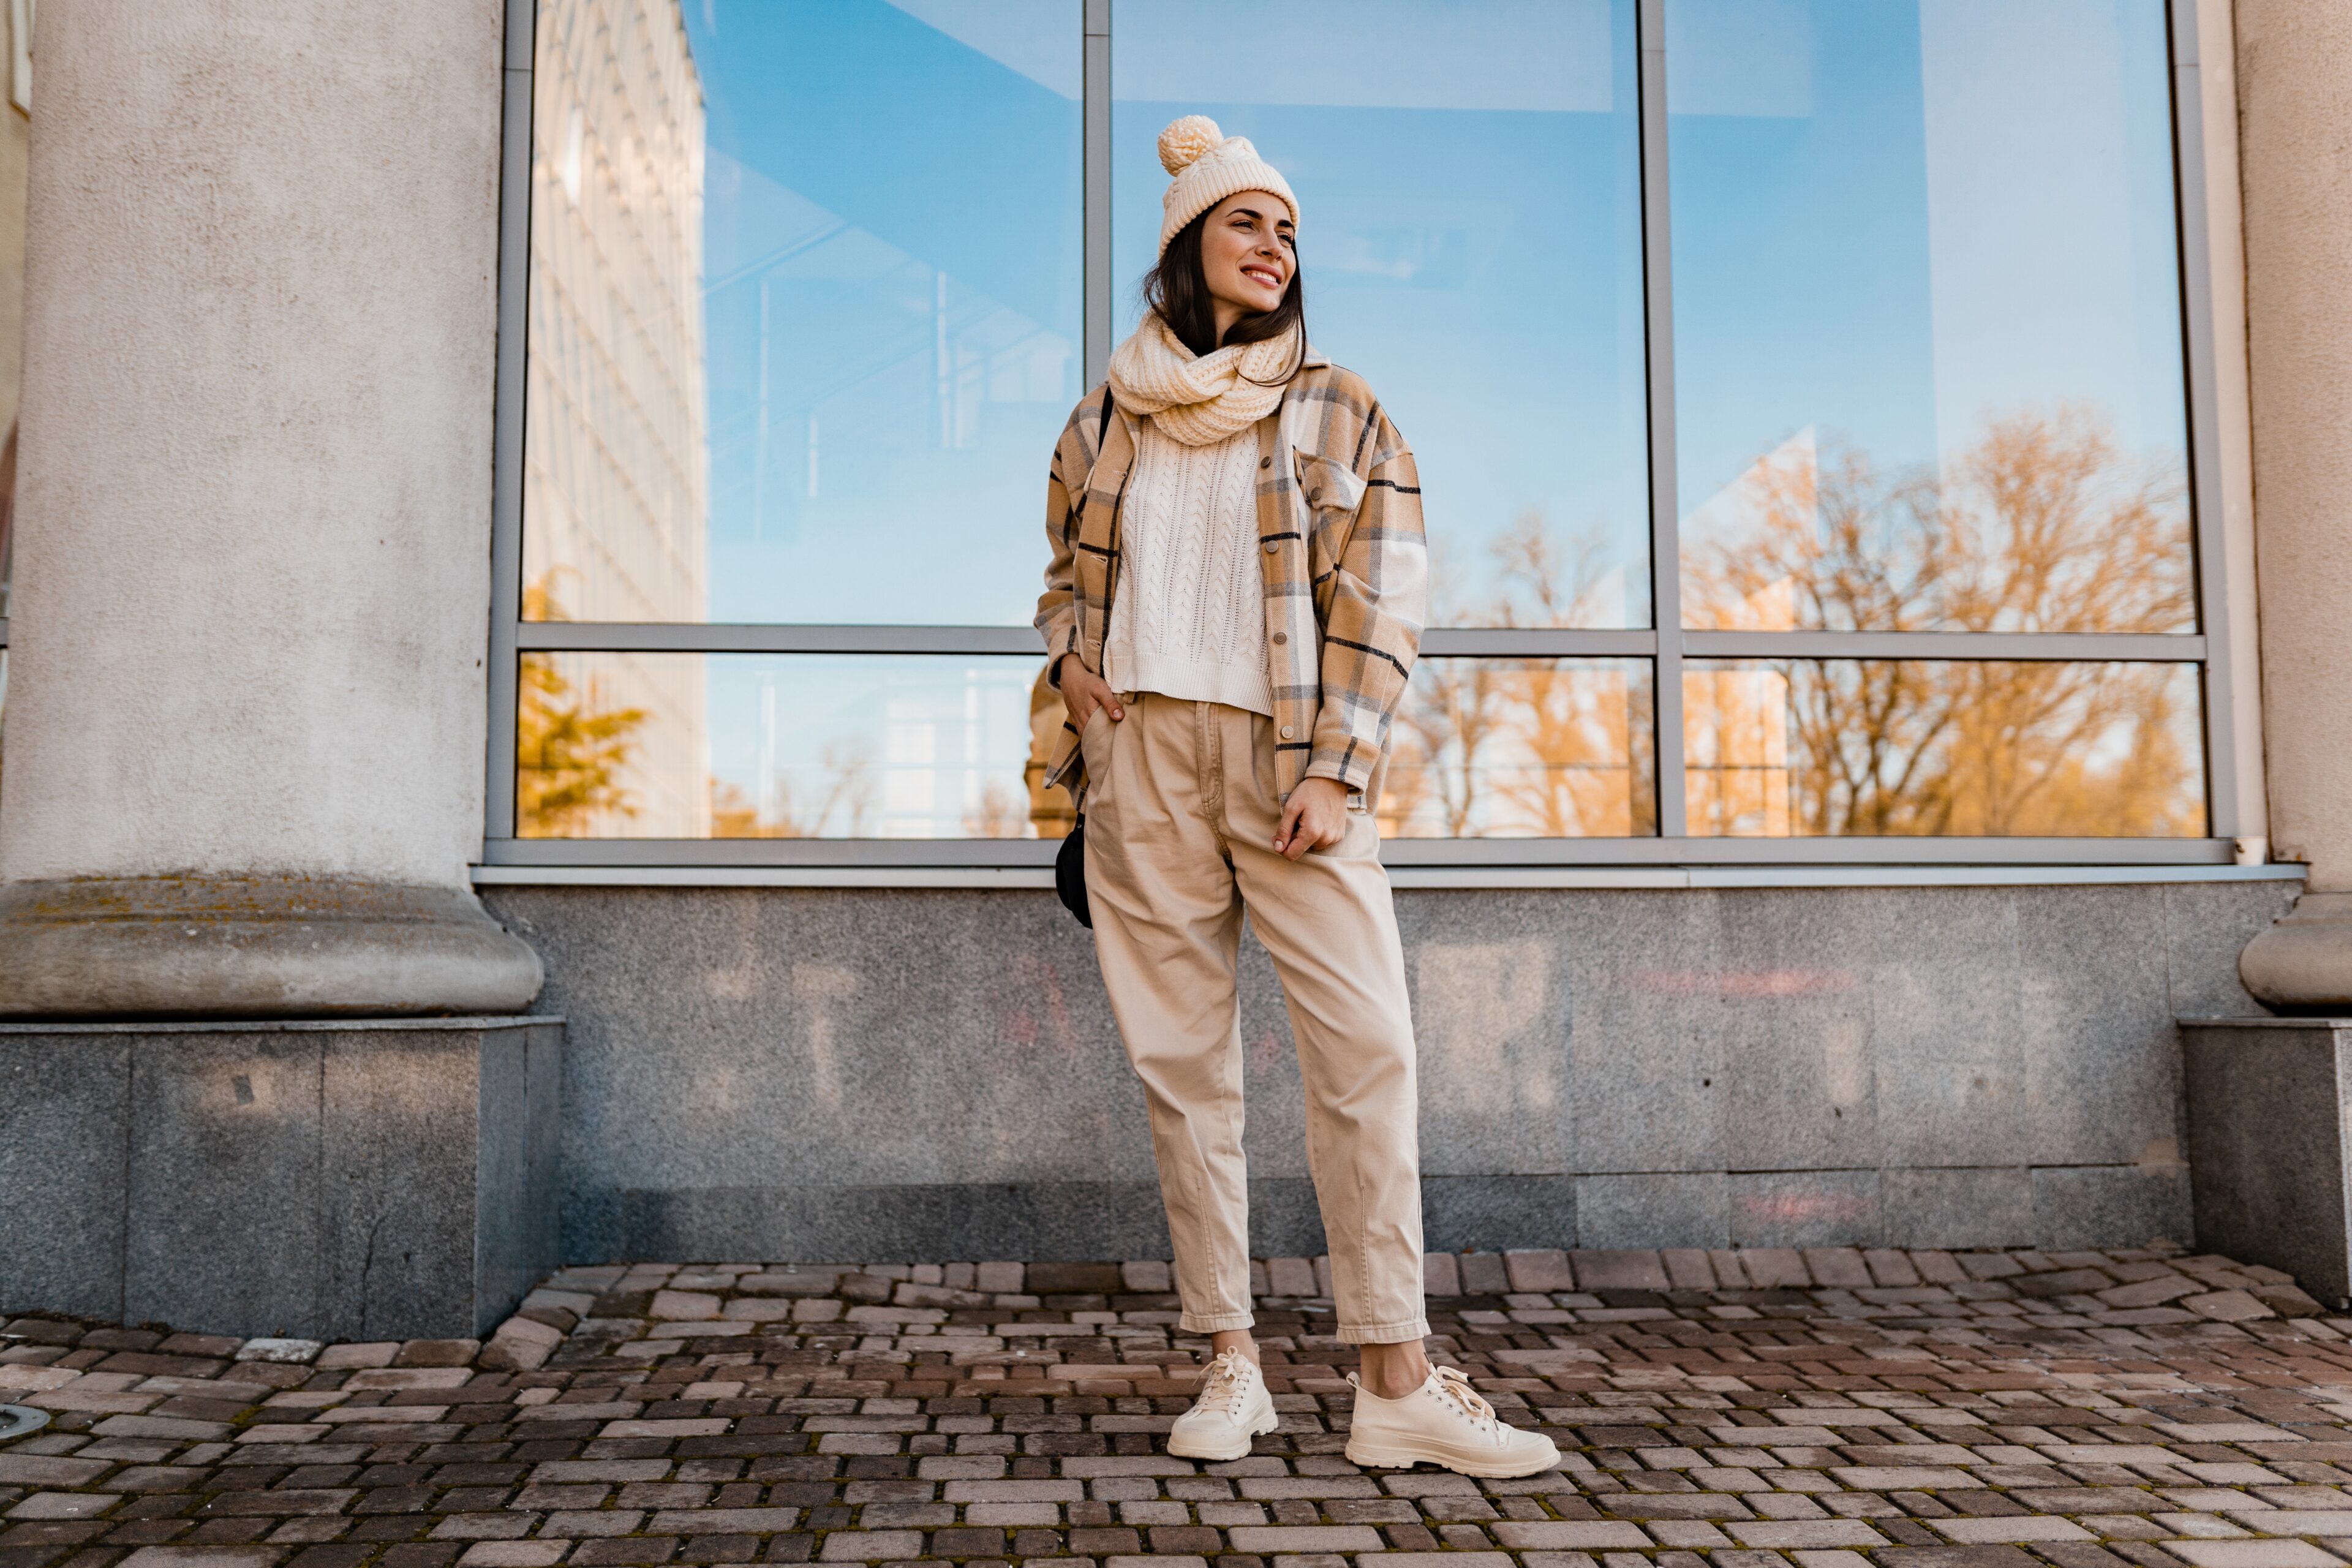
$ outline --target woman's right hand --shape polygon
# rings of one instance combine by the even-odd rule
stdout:
[[[1102,708],[1115,722],[1123,718],[1123,710],[1116,694],[1106,681],[1085,668],[1081,656],[1075,652],[1063,655],[1058,673],[1058,685],[1071,722],[1081,734],[1096,710]]]

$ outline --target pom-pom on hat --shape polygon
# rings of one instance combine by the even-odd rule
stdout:
[[[1295,226],[1298,222],[1298,204],[1283,175],[1261,158],[1247,137],[1225,137],[1210,117],[1194,114],[1177,119],[1161,132],[1157,142],[1160,162],[1173,180],[1163,198],[1164,216],[1159,248],[1162,255],[1172,237],[1192,220],[1227,198],[1245,191],[1265,190],[1281,198]]]

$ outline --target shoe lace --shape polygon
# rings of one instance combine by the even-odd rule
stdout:
[[[1493,1406],[1474,1390],[1466,1374],[1455,1367],[1440,1365],[1433,1368],[1433,1377],[1441,1393],[1451,1399],[1483,1431],[1491,1429],[1498,1421]]]
[[[1198,1400],[1202,1407],[1213,1409],[1213,1402],[1222,1398],[1228,1415],[1240,1415],[1251,1363],[1239,1349],[1229,1349],[1221,1352],[1203,1373],[1202,1389]]]

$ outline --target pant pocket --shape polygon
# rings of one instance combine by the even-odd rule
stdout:
[[[1370,813],[1351,808],[1343,817],[1343,832],[1339,842],[1314,852],[1335,860],[1378,860],[1380,852],[1380,831],[1376,817]]]
[[[1277,775],[1274,721],[1266,716],[1252,712],[1249,724],[1250,750],[1250,775],[1263,802],[1277,814],[1281,808],[1277,794]]]
[[[1098,705],[1081,729],[1079,743],[1087,772],[1087,812],[1091,818],[1108,802],[1114,752],[1110,731],[1116,728],[1106,709]]]

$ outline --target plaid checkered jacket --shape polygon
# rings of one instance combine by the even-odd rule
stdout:
[[[1376,809],[1389,751],[1391,721],[1416,655],[1424,612],[1427,557],[1417,472],[1411,451],[1361,377],[1310,353],[1276,411],[1255,427],[1260,462],[1255,491],[1279,795],[1286,799],[1303,777],[1331,778],[1360,796],[1362,809]],[[1138,430],[1130,416],[1105,408],[1108,387],[1097,386],[1079,401],[1055,447],[1048,490],[1047,528],[1053,552],[1035,622],[1049,649],[1049,673],[1072,650],[1098,674],[1120,566],[1120,510]],[[1066,787],[1082,807],[1087,779],[1078,731],[1065,718],[1044,781]]]

